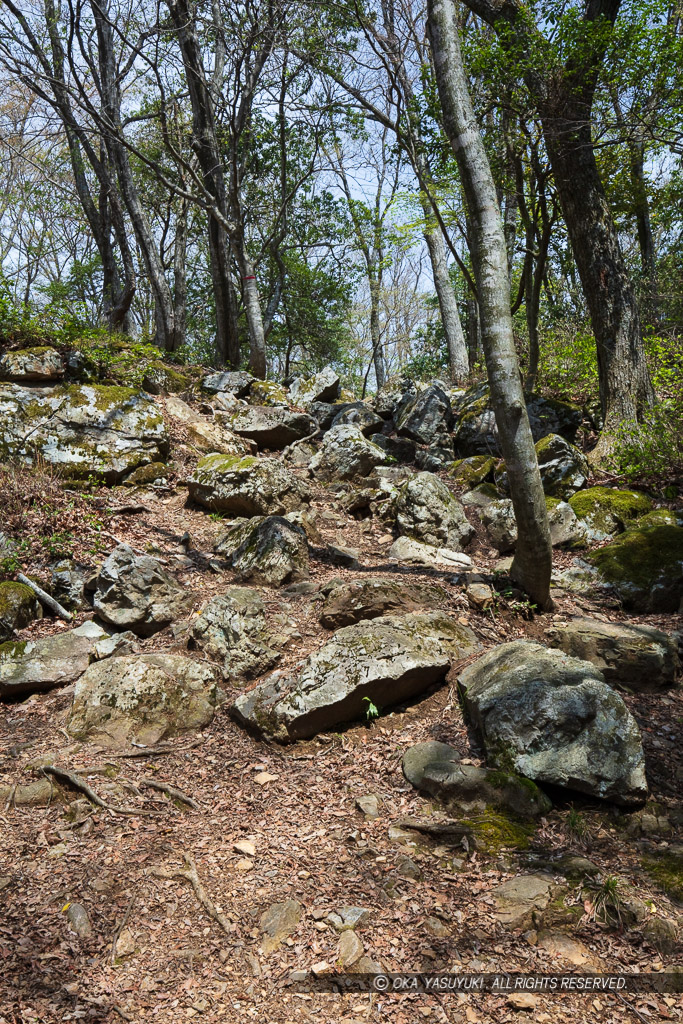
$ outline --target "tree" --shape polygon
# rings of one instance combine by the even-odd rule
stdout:
[[[506,242],[491,169],[476,121],[463,65],[454,0],[428,0],[428,28],[445,130],[457,161],[471,225],[471,249],[477,285],[482,326],[482,341],[501,448],[505,459],[518,530],[518,540],[511,572],[535,602],[544,609],[551,605],[549,593],[552,564],[552,552],[545,500],[521,383],[512,327]]]

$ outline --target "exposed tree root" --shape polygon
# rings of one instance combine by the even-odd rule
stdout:
[[[160,811],[148,810],[129,807],[120,808],[109,804],[100,798],[84,779],[75,774],[54,766],[44,766],[41,771],[47,775],[51,775],[71,785],[82,792],[94,803],[98,806],[115,814],[130,816],[138,816],[155,817],[164,813]]]
[[[151,778],[145,777],[140,780],[140,785],[146,786],[161,791],[171,798],[179,800],[196,810],[200,810],[198,803],[192,798],[183,793],[182,791],[168,784]]]
[[[180,868],[151,867],[145,870],[145,874],[164,879],[183,878],[190,883],[199,902],[211,918],[218,923],[226,934],[232,934],[237,927],[226,915],[219,911],[205,890],[199,878],[194,858],[183,850],[182,855],[184,867]]]

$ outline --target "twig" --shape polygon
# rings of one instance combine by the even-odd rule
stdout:
[[[182,877],[191,884],[199,902],[211,918],[217,922],[226,934],[232,934],[235,930],[235,925],[228,917],[218,910],[213,902],[206,892],[199,878],[193,856],[183,851],[182,855],[184,867],[175,869],[158,867],[151,867],[145,870],[145,874],[165,879],[172,879],[176,877]]]
[[[112,1004],[111,1009],[121,1016],[123,1020],[134,1022],[134,1018],[119,1006],[115,1004]]]
[[[42,772],[46,775],[50,775],[69,783],[75,788],[81,791],[94,803],[98,806],[113,813],[128,816],[139,816],[156,817],[164,812],[158,811],[139,809],[129,807],[119,808],[107,803],[99,797],[86,781],[76,774],[54,766],[42,766]]]
[[[62,619],[67,622],[71,622],[73,617],[64,607],[34,582],[27,577],[22,573],[17,573],[17,580],[21,583],[30,588],[46,606]]]
[[[135,891],[128,904],[122,919],[117,925],[112,936],[112,945],[110,957],[110,963],[113,967],[115,959],[117,942],[120,936],[129,919],[137,894]]]
[[[198,803],[192,798],[183,793],[183,792],[167,783],[146,777],[140,780],[140,784],[157,790],[163,792],[172,799],[177,799],[196,810],[200,810]]]
[[[174,753],[182,753],[194,749],[203,743],[203,739],[198,739],[184,746],[172,745],[160,745],[153,747],[145,747],[140,744],[140,749],[130,751],[126,750],[117,752],[107,750],[107,757],[126,758],[140,758],[156,756],[161,756]]]
[[[641,1014],[639,1010],[628,1001],[617,991],[616,994],[623,1004],[635,1014],[643,1024],[649,1024],[648,1020]]]

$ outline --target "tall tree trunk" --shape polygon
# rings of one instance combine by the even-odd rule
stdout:
[[[458,309],[455,293],[449,274],[445,245],[440,227],[432,223],[433,217],[429,199],[421,192],[421,201],[426,221],[424,236],[430,259],[434,284],[440,311],[442,324],[447,344],[450,376],[455,381],[462,381],[468,376],[469,368],[466,343]]]
[[[507,253],[500,211],[497,203],[495,186],[483,142],[476,123],[463,64],[453,0],[428,0],[428,31],[433,55],[437,87],[444,118],[444,127],[458,165],[472,229],[472,255],[477,283],[482,324],[482,338],[494,410],[518,528],[518,540],[511,573],[540,607],[545,609],[551,606],[549,591],[552,562],[552,552],[545,500],[522,388],[512,328]]]
[[[176,219],[176,226],[173,257],[174,286],[173,297],[174,301],[175,315],[179,330],[184,334],[186,329],[187,313],[187,279],[186,268],[188,221],[188,200],[182,200]]]
[[[473,370],[476,363],[480,357],[481,353],[481,334],[478,301],[473,295],[467,297],[466,308],[467,345],[469,366],[470,370]]]
[[[386,374],[381,342],[380,307],[380,292],[381,284],[379,278],[368,272],[371,308],[370,313],[370,333],[372,349],[372,361],[375,369],[376,385],[378,390],[383,386],[386,380]]]

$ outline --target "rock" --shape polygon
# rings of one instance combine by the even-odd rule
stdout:
[[[517,528],[512,501],[508,499],[498,499],[486,504],[479,513],[481,520],[494,547],[501,553],[514,550],[517,540]]]
[[[375,794],[357,797],[355,802],[357,807],[364,815],[369,820],[375,820],[380,817],[379,806],[379,799]]]
[[[216,552],[225,557],[238,580],[277,586],[305,579],[309,576],[308,546],[305,532],[302,528],[280,516],[268,516],[255,518],[231,527],[216,546]]]
[[[264,935],[262,942],[262,951],[266,954],[273,952],[281,945],[282,941],[295,931],[300,921],[302,913],[302,907],[298,901],[289,899],[283,902],[273,904],[263,912],[260,918],[260,928]]]
[[[205,377],[202,383],[202,389],[210,393],[227,393],[241,399],[248,394],[252,384],[257,379],[245,371],[214,372]]]
[[[463,505],[478,507],[484,507],[494,501],[499,500],[500,496],[494,484],[485,482],[462,494],[460,499]]]
[[[396,874],[402,877],[417,880],[421,879],[421,872],[419,867],[412,858],[406,855],[403,855],[398,858],[396,866]]]
[[[432,473],[422,472],[417,474],[400,489],[396,505],[396,521],[400,535],[425,543],[459,552],[474,537],[474,530],[466,518],[462,507],[444,483]]]
[[[344,424],[331,428],[324,436],[321,448],[309,465],[310,473],[323,480],[349,480],[354,478],[367,476],[375,467],[386,464],[387,456],[379,447],[368,440],[357,426],[350,424]]]
[[[543,784],[560,786],[629,807],[643,803],[647,793],[640,731],[619,694],[608,687],[602,674],[593,665],[523,639],[495,647],[465,669],[458,679],[466,711],[483,740],[489,763]]]
[[[679,948],[680,931],[676,922],[668,918],[649,916],[642,927],[643,935],[647,942],[665,956],[673,955]]]
[[[362,942],[353,930],[346,930],[340,936],[337,958],[337,963],[342,970],[352,965],[362,957],[364,953],[364,947]]]
[[[588,558],[598,569],[602,577],[612,585],[627,608],[649,612],[679,612],[683,598],[683,528],[671,526],[659,526],[642,529],[630,529],[607,545],[591,553]]]
[[[354,624],[365,619],[373,619],[388,613],[397,614],[408,613],[424,609],[445,609],[448,603],[448,594],[440,586],[426,583],[402,583],[379,576],[369,576],[348,581],[340,578],[334,579],[325,584],[321,591],[324,601],[320,614],[320,623],[327,629],[335,629]]]
[[[263,601],[254,590],[240,587],[230,587],[227,592],[211,599],[204,607],[192,626],[192,640],[208,657],[223,662],[222,672],[225,680],[232,681],[255,678],[274,666],[280,657],[277,645],[286,641],[287,634],[294,631],[283,622],[267,622]]]
[[[333,545],[331,544],[326,546],[325,554],[332,565],[352,569],[357,569],[360,567],[359,562],[360,551],[356,548],[352,548],[340,545]]]
[[[546,504],[552,547],[576,548],[585,546],[587,542],[587,536],[583,524],[576,516],[572,508],[567,502],[547,497]]]
[[[431,444],[441,438],[448,439],[448,435],[453,425],[453,414],[449,398],[440,386],[433,384],[414,395],[410,395],[401,402],[395,414],[397,434],[402,437],[406,437],[421,444]]]
[[[100,571],[93,600],[93,608],[100,618],[119,629],[128,629],[140,636],[150,636],[178,619],[191,610],[196,600],[195,595],[179,584],[163,567],[157,559],[146,555],[137,556],[129,545],[119,544],[104,562]]]
[[[153,401],[141,391],[125,387],[96,385],[64,385],[48,388],[29,388],[11,384],[0,388],[0,448],[3,458],[32,463],[38,455],[47,463],[71,476],[86,477],[92,474],[101,476],[107,483],[116,483],[138,466],[154,461],[163,461],[168,451],[169,441],[162,415]]]
[[[36,347],[5,352],[0,358],[0,379],[15,382],[51,382],[60,380],[64,377],[65,366],[61,356],[55,349],[48,347]]]
[[[105,638],[109,635],[94,622],[88,621],[77,628],[33,641],[9,642],[0,645],[0,697],[12,697],[23,694],[40,692],[73,682],[87,669],[93,648],[97,641]]]
[[[35,594],[31,588],[21,583],[7,581],[0,584],[0,641],[10,639],[15,631],[23,629],[33,621],[43,617],[42,607]]]
[[[216,704],[217,690],[214,672],[210,666],[178,655],[159,653],[109,659],[91,664],[76,684],[67,730],[71,736],[107,747],[117,747],[133,743],[152,745],[164,739],[201,729],[212,720]]]
[[[111,635],[100,640],[95,643],[92,652],[91,660],[102,660],[109,657],[120,656],[127,656],[133,654],[138,653],[139,649],[138,639],[134,633],[130,631]]]
[[[332,421],[332,426],[337,426],[343,424],[351,424],[357,426],[365,436],[369,436],[381,429],[384,421],[366,402],[356,402],[343,405]]]
[[[593,970],[598,970],[601,966],[599,961],[582,942],[562,932],[545,930],[538,933],[537,946],[552,956],[559,957],[576,967],[586,966]]]
[[[456,485],[470,489],[485,482],[492,474],[496,463],[494,458],[484,455],[478,455],[454,461],[450,467],[448,473]]]
[[[167,395],[182,392],[190,389],[193,384],[193,378],[191,374],[181,372],[176,368],[172,368],[159,360],[149,364],[142,379],[142,386],[144,390],[153,395]]]
[[[469,390],[457,403],[455,410],[456,424],[454,434],[456,450],[463,456],[487,455],[492,456],[500,454],[497,426],[491,405],[488,384],[480,384]],[[576,405],[532,395],[527,402],[527,411],[534,441],[537,441],[551,433],[560,435],[572,443],[582,420],[582,410]]]
[[[577,557],[566,570],[553,570],[551,581],[553,586],[570,593],[585,596],[593,596],[597,593],[602,593],[608,594],[613,588],[602,579],[597,569],[582,559]]]
[[[225,414],[225,420],[235,434],[253,440],[260,448],[280,450],[298,440],[316,433],[318,429],[317,421],[307,413],[293,412],[285,407],[250,406]]]
[[[338,375],[331,367],[327,366],[308,380],[297,378],[289,388],[289,398],[292,405],[299,406],[307,409],[315,402],[332,402],[340,396],[340,379]]]
[[[436,938],[445,939],[451,935],[451,928],[438,918],[429,915],[424,922],[425,927],[430,934]]]
[[[460,764],[460,752],[446,744],[431,741],[410,747],[404,755],[403,764],[404,776],[417,788],[435,797],[450,806],[455,806],[464,811],[485,810],[489,807],[500,808],[526,818],[536,818],[548,813],[552,807],[550,800],[534,783],[507,772],[489,770],[472,765]]]
[[[69,611],[77,611],[85,608],[89,605],[86,600],[84,587],[85,581],[85,571],[67,559],[57,564],[52,571],[50,590],[50,594]]]
[[[158,462],[152,462],[138,468],[126,476],[122,482],[125,487],[146,487],[161,483],[165,483],[169,468],[166,464]]]
[[[399,562],[404,562],[439,567],[456,568],[460,569],[471,566],[472,562],[468,555],[445,548],[438,548],[407,537],[399,537],[392,545],[389,551],[389,558]]]
[[[537,442],[535,446],[541,479],[544,491],[549,496],[563,499],[567,499],[586,484],[589,473],[588,463],[582,452],[559,435],[550,434]],[[509,494],[509,484],[504,462],[500,462],[494,474],[496,486],[504,494]]]
[[[680,668],[677,644],[667,633],[646,625],[637,625],[621,622],[605,622],[587,618],[575,618],[546,630],[549,645],[560,649],[572,657],[589,661],[599,669],[609,684],[623,684],[635,692],[654,691],[673,685]]]
[[[435,444],[425,448],[418,449],[416,453],[415,460],[416,466],[421,470],[431,472],[437,472],[442,470],[451,465],[454,459],[454,450],[452,444]]]
[[[644,494],[634,491],[619,490],[608,487],[595,487],[581,491],[570,498],[569,503],[573,510],[584,526],[589,540],[594,541],[604,541],[621,532],[634,520],[652,508],[652,501]]]
[[[478,642],[470,630],[438,611],[393,617],[387,616],[340,629],[331,639],[288,672],[274,672],[252,690],[237,699],[231,709],[235,717],[245,725],[282,742],[310,737],[335,725],[362,717],[367,711],[366,697],[378,708],[401,702],[422,692],[444,677],[453,661],[462,659],[479,648]]]
[[[75,903],[69,903],[65,913],[71,930],[77,934],[80,938],[87,938],[91,936],[92,932],[92,926],[87,911],[81,904]]]
[[[538,1008],[540,1002],[540,998],[538,994],[531,992],[512,992],[507,998],[506,1003],[515,1010],[534,1010]]]
[[[483,611],[488,610],[493,604],[495,595],[491,587],[486,584],[477,582],[473,582],[466,585],[465,592],[470,607]]]
[[[165,413],[180,422],[190,438],[195,447],[204,452],[216,452],[237,457],[248,454],[251,448],[237,433],[225,426],[219,421],[205,417],[196,411],[190,406],[175,396],[168,396],[165,402]]]
[[[532,925],[534,914],[544,911],[550,901],[552,880],[549,876],[531,874],[514,876],[493,889],[489,894],[493,898],[495,909],[494,917],[508,930],[520,929]]]
[[[370,919],[371,915],[371,911],[367,908],[351,906],[341,908],[336,912],[330,913],[326,919],[336,931],[342,933],[348,930],[353,930],[367,923]]]
[[[376,433],[371,435],[370,440],[384,451],[389,458],[394,460],[401,465],[405,465],[414,462],[416,456],[417,448],[415,442],[407,438],[394,438],[384,434]]]
[[[190,497],[211,510],[231,513],[236,516],[280,515],[303,509],[309,498],[308,487],[278,461],[272,458],[260,459],[252,457],[237,458],[218,454],[211,454],[200,460],[188,483]]]
[[[288,395],[286,390],[283,385],[273,381],[259,380],[254,380],[251,386],[248,399],[250,405],[260,406],[281,407],[287,408],[289,404]]]

